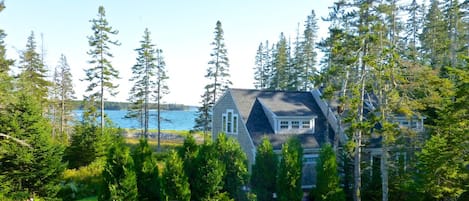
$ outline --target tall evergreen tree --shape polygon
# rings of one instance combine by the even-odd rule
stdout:
[[[65,168],[65,164],[62,163],[63,147],[53,141],[50,134],[51,130],[50,122],[42,114],[43,110],[37,100],[25,92],[17,92],[18,102],[9,104],[1,113],[0,118],[0,133],[6,133],[18,139],[24,140],[30,147],[24,146],[14,143],[1,143],[0,168],[0,186],[5,189],[0,191],[5,192],[13,197],[19,196],[18,199],[25,199],[22,194],[28,196],[32,194],[45,198],[51,199],[55,198],[60,188],[60,179]]]
[[[197,114],[197,116],[195,120],[195,124],[193,129],[196,131],[203,131],[204,137],[204,142],[207,137],[207,133],[211,130],[211,121],[212,123],[211,114],[211,109],[212,105],[211,103],[212,99],[211,98],[211,94],[207,86],[205,88],[205,93],[200,97],[202,98],[201,105],[198,109]]]
[[[34,34],[32,31],[31,34],[28,38],[26,48],[20,56],[20,65],[19,67],[22,71],[19,76],[19,88],[24,91],[31,96],[37,98],[42,104],[46,102],[48,93],[48,87],[52,85],[46,78],[47,69],[45,67],[41,59],[40,55],[36,51],[36,44]]]
[[[64,54],[60,56],[59,62],[56,68],[54,78],[54,87],[56,88],[58,105],[58,113],[59,135],[68,139],[70,136],[70,122],[73,120],[71,114],[71,102],[75,97],[74,95],[75,93],[72,82],[72,76],[70,71],[70,67]]]
[[[161,49],[157,49],[156,52],[156,60],[157,64],[156,69],[156,87],[154,97],[156,101],[157,107],[157,124],[158,132],[157,130],[158,142],[158,151],[161,151],[160,143],[161,129],[161,123],[162,119],[161,114],[161,101],[164,95],[169,93],[169,90],[166,81],[169,77],[166,74],[166,64],[165,64]]]
[[[339,177],[337,160],[333,149],[330,144],[326,144],[322,146],[316,166],[316,171],[317,175],[316,182],[316,188],[312,192],[315,199],[314,200],[334,201],[345,200],[345,195],[343,191],[340,186],[340,181]]]
[[[303,197],[303,192],[301,186],[302,177],[302,173],[303,149],[298,139],[294,138],[291,138],[283,145],[282,150],[282,157],[280,161],[279,165],[276,191],[277,189],[277,196],[279,201],[301,201]]]
[[[138,193],[136,179],[136,174],[134,170],[134,163],[132,158],[130,152],[129,148],[124,146],[122,142],[115,142],[109,150],[107,157],[105,166],[102,175],[103,178],[102,183],[102,188],[97,199],[101,201],[123,200],[134,201],[138,200]]]
[[[449,42],[449,38],[447,34],[447,27],[444,20],[443,14],[440,8],[440,4],[439,0],[432,0],[424,21],[423,30],[420,36],[420,40],[422,44],[422,53],[425,55],[424,62],[430,66],[435,69],[439,69],[444,66],[448,64],[446,56],[448,56],[446,47],[448,47]]]
[[[229,79],[230,76],[229,71],[229,61],[227,53],[227,50],[225,46],[224,37],[224,33],[221,22],[217,20],[215,31],[214,33],[215,35],[214,41],[210,44],[213,46],[212,52],[210,55],[212,59],[208,62],[209,66],[207,70],[207,74],[204,76],[210,80],[210,82],[207,86],[208,90],[212,93],[211,98],[213,99],[209,102],[213,105],[219,97],[223,94],[226,89],[230,87],[232,83]]]
[[[260,43],[258,49],[256,53],[255,61],[254,74],[254,87],[257,89],[265,89],[267,84],[268,74],[268,72],[266,72],[266,66],[268,61],[265,60],[265,52],[263,43]]]
[[[317,17],[313,9],[305,22],[304,38],[301,46],[303,62],[302,61],[303,68],[302,66],[302,71],[300,74],[300,80],[303,85],[300,89],[303,91],[308,91],[312,89],[313,85],[312,79],[316,71],[316,60],[317,54],[315,48],[317,41],[317,32],[319,28],[317,24]]]
[[[191,192],[189,186],[189,182],[184,170],[184,166],[183,162],[176,152],[171,151],[165,163],[164,171],[162,177],[163,180],[164,194],[166,200],[170,200],[189,201],[191,196]]]
[[[104,106],[105,96],[105,92],[108,92],[112,97],[118,93],[114,90],[118,87],[113,81],[114,79],[118,79],[119,72],[113,67],[110,60],[113,56],[110,51],[110,45],[120,46],[120,42],[111,40],[111,36],[118,34],[118,31],[112,28],[105,17],[105,10],[103,6],[99,6],[97,19],[91,19],[93,35],[89,36],[88,38],[91,49],[87,53],[92,58],[88,62],[93,66],[90,68],[85,70],[86,76],[84,80],[90,82],[86,90],[93,98],[92,99],[88,98],[90,100],[95,99],[93,100],[99,99],[99,104],[101,121],[101,131],[104,132],[105,122]]]
[[[141,138],[138,145],[132,153],[132,157],[134,161],[135,172],[136,176],[136,182],[138,193],[137,198],[141,201],[146,201],[161,200],[161,187],[157,162],[152,150],[151,149],[146,138]]]
[[[196,160],[199,150],[199,146],[196,142],[194,137],[190,134],[184,141],[182,147],[178,150],[178,154],[181,159],[183,162],[184,171],[186,175],[188,178],[189,183],[190,191],[193,192],[195,188],[195,182],[196,168],[194,168],[196,165]]]
[[[134,83],[129,93],[129,100],[132,104],[126,116],[126,117],[135,118],[141,123],[141,128],[143,132],[143,136],[148,136],[149,118],[149,104],[151,95],[153,90],[152,89],[156,88],[156,82],[153,78],[155,77],[156,66],[156,62],[155,53],[156,55],[155,45],[151,43],[150,32],[146,28],[144,32],[143,39],[139,42],[141,43],[140,47],[136,49],[138,55],[136,59],[136,64],[132,68],[132,76],[129,81]]]
[[[2,80],[2,82],[0,82],[0,107],[4,104],[5,104],[10,100],[12,99],[10,91],[12,90],[12,82],[11,84],[12,79],[10,75],[8,74],[10,70],[10,67],[13,65],[14,61],[6,58],[6,50],[4,42],[4,38],[6,37],[4,30],[0,29],[0,80]],[[0,3],[0,12],[5,8],[4,3],[2,0]]]
[[[289,83],[289,76],[288,78],[289,73],[288,71],[290,66],[289,61],[289,54],[288,52],[289,46],[283,32],[280,34],[280,38],[278,43],[277,43],[272,55],[273,59],[273,67],[271,73],[272,78],[271,89],[280,90],[287,90]]]
[[[256,196],[258,201],[269,201],[273,199],[273,196],[276,191],[275,189],[276,185],[277,171],[278,161],[277,157],[273,151],[273,148],[270,142],[267,138],[263,138],[261,144],[257,147],[256,158],[255,163],[252,168],[251,183],[252,189]]]

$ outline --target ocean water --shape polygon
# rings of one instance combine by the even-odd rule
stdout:
[[[162,120],[161,125],[161,129],[168,130],[188,130],[192,129],[194,125],[194,121],[196,117],[196,109],[184,111],[181,110],[169,111],[162,111],[161,114]],[[140,123],[135,119],[131,119],[125,118],[126,113],[127,115],[127,110],[108,110],[104,112],[118,127],[123,128],[140,128]],[[149,128],[152,129],[157,129],[157,112],[152,110],[150,111]],[[73,114],[76,119],[82,119],[83,110],[74,110]]]

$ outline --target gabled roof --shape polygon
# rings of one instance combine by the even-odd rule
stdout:
[[[261,141],[263,136],[268,137],[274,148],[278,150],[289,137],[295,136],[299,138],[304,148],[318,148],[325,140],[327,128],[327,122],[318,105],[310,92],[267,91],[248,89],[229,89],[228,93],[230,93],[235,103],[240,114],[241,119],[246,126],[256,147]],[[315,134],[299,134],[295,135],[289,134],[275,134],[262,107],[265,107],[272,112],[278,117],[291,117],[295,116],[300,117],[317,117],[315,128]]]

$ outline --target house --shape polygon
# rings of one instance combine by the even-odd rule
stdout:
[[[224,95],[216,102],[213,108],[212,136],[215,140],[219,133],[226,133],[226,135],[237,139],[248,158],[249,168],[255,163],[256,146],[260,144],[263,137],[266,136],[270,141],[275,151],[280,153],[282,146],[290,137],[294,136],[298,137],[304,150],[303,175],[302,183],[304,188],[310,188],[315,185],[315,165],[321,145],[326,142],[332,142],[335,133],[341,133],[334,115],[327,105],[320,97],[320,93],[317,89],[310,92],[268,91],[245,89],[228,89]],[[345,142],[346,136],[340,135],[340,141]]]

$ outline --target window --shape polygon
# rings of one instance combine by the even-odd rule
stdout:
[[[310,121],[302,121],[302,127],[303,129],[307,129],[311,128],[310,125]]]
[[[298,121],[291,121],[291,128],[294,129],[299,129],[300,127],[300,122]]]
[[[280,129],[288,129],[289,127],[289,122],[287,121],[280,121]]]
[[[226,111],[227,112],[222,114],[222,131],[228,134],[236,134],[238,129],[237,130],[238,124],[238,115],[236,114],[234,114],[233,110],[229,109]]]

